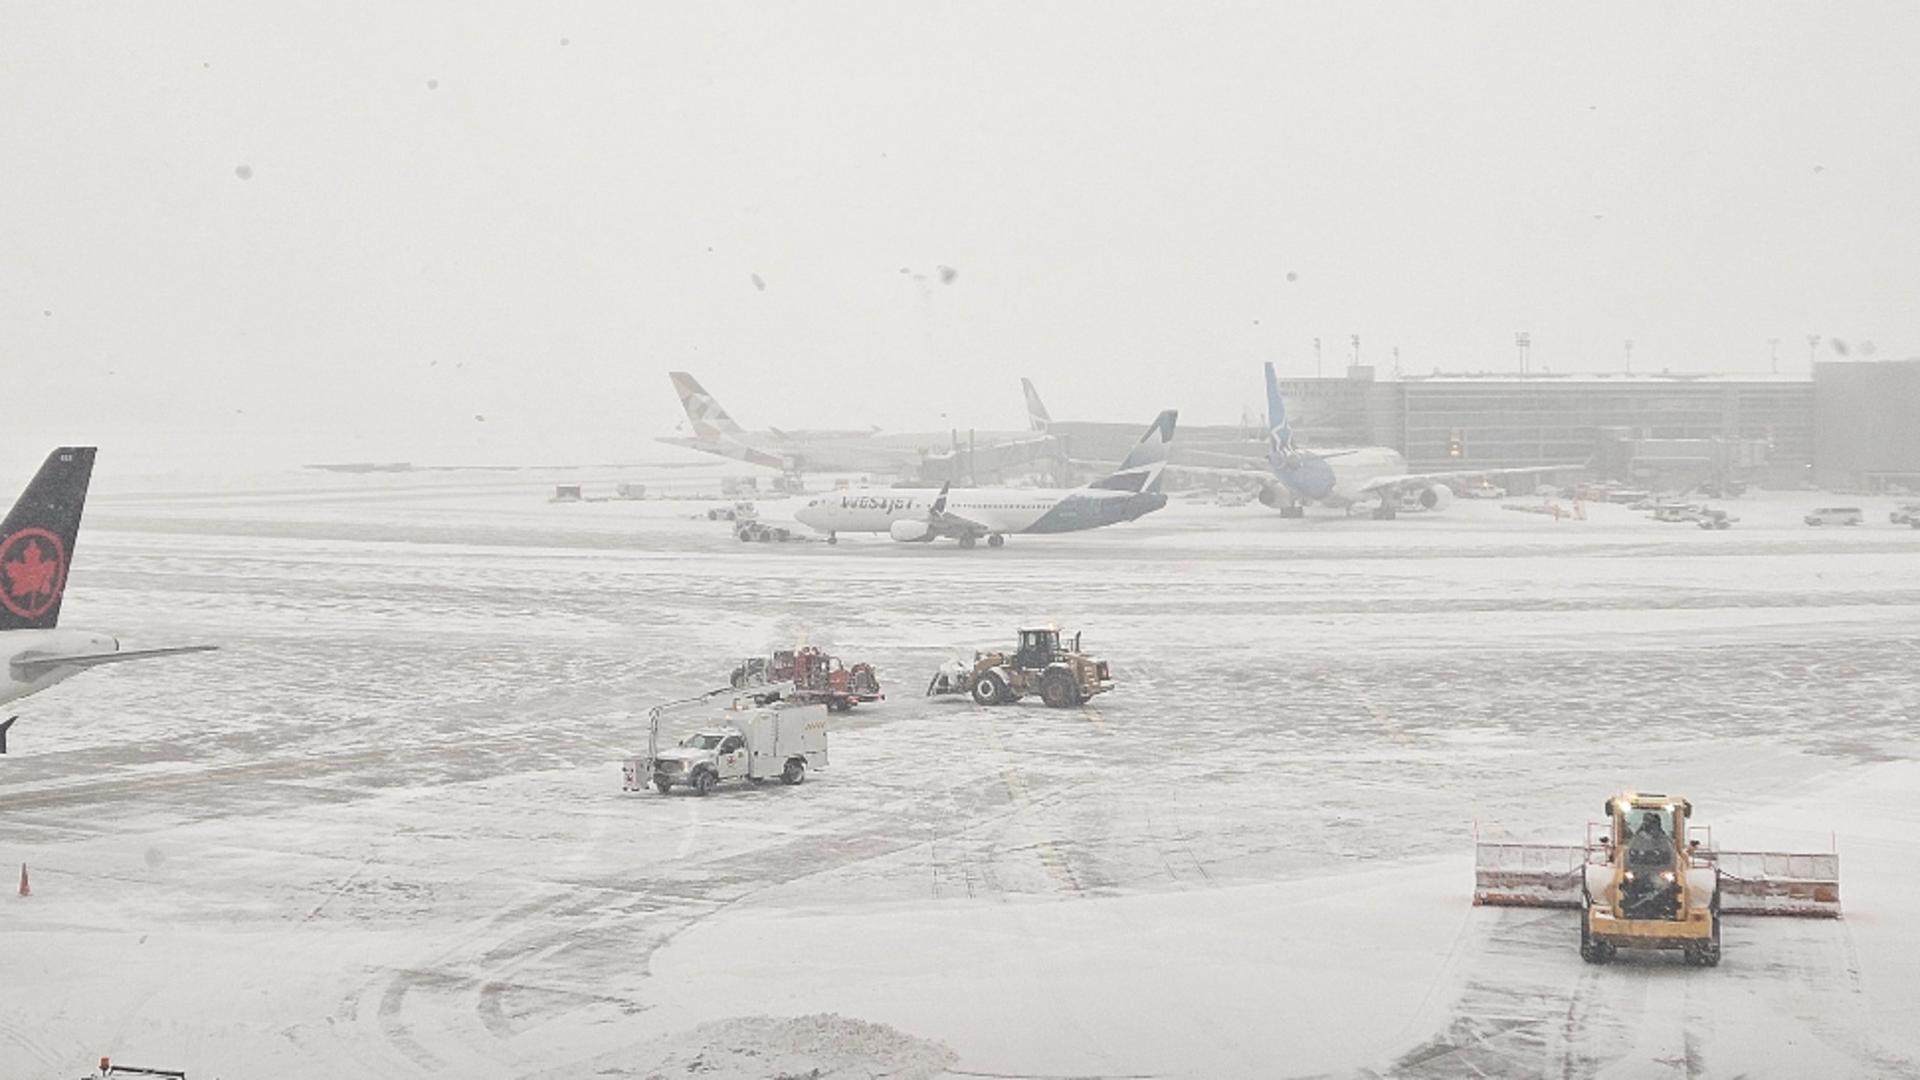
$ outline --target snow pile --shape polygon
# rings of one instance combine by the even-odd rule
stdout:
[[[665,1058],[639,1074],[651,1078],[682,1077],[806,1080],[831,1077],[884,1075],[893,1080],[932,1080],[957,1061],[957,1055],[944,1044],[916,1038],[891,1027],[827,1012],[789,1018],[762,1016],[737,1017],[706,1023],[670,1040],[673,1048]]]

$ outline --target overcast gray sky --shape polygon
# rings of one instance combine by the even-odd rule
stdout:
[[[55,441],[90,440],[141,462],[197,461],[218,448],[253,460],[580,461],[640,458],[681,418],[664,372],[689,368],[747,425],[1020,426],[1019,375],[1033,376],[1059,418],[1147,420],[1168,405],[1194,421],[1230,421],[1259,404],[1258,361],[1309,374],[1315,335],[1337,371],[1356,332],[1366,360],[1416,371],[1511,366],[1515,330],[1532,333],[1536,366],[1615,370],[1631,337],[1636,368],[1765,370],[1772,336],[1789,370],[1805,371],[1809,332],[1874,345],[1880,357],[1919,353],[1920,8],[1910,4],[1678,5],[766,4],[2,3],[0,11],[0,336],[10,409],[0,442],[6,461],[34,460]]]

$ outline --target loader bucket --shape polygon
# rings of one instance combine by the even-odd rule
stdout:
[[[1475,879],[1473,903],[1479,905],[1555,908],[1578,908],[1582,900],[1582,879],[1586,848],[1576,845],[1476,842]]]
[[[1714,856],[1720,870],[1721,911],[1732,914],[1838,918],[1841,914],[1837,853],[1800,853],[1720,851]]]

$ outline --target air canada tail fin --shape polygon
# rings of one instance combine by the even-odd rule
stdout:
[[[1044,434],[1050,430],[1051,418],[1035,387],[1029,379],[1023,377],[1021,381],[1028,411],[1030,431]]]
[[[53,628],[56,624],[96,454],[95,447],[63,447],[53,450],[0,526],[0,630]]]
[[[1174,434],[1178,412],[1170,409],[1161,413],[1114,473],[1087,486],[1094,489],[1136,492],[1156,492],[1160,489],[1169,452],[1169,444]]]
[[[712,395],[708,393],[692,375],[686,372],[670,372],[670,378],[696,434],[703,438],[716,438],[720,436],[741,434],[743,430],[726,412]]]

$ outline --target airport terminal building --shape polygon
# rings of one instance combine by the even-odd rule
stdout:
[[[1920,403],[1920,361],[1820,363],[1813,375],[1547,374],[1440,374],[1379,380],[1370,368],[1351,368],[1345,378],[1281,380],[1298,439],[1308,446],[1381,445],[1400,449],[1414,472],[1592,462],[1592,470],[1620,479],[1672,485],[1688,479],[1741,478],[1778,486],[1816,481],[1829,487],[1875,489],[1894,484],[1920,489],[1920,429],[1913,420]]]

